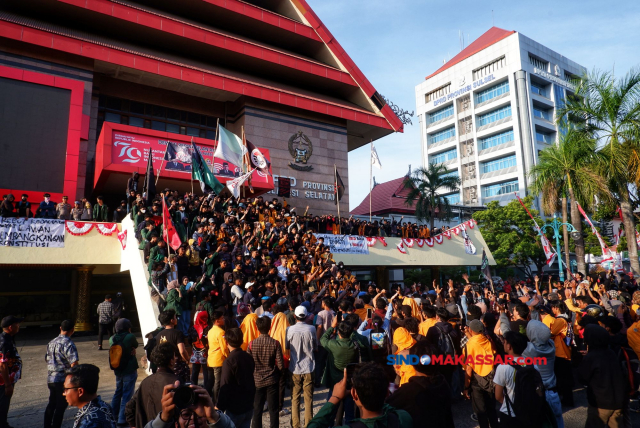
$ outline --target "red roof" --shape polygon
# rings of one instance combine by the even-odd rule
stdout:
[[[516,32],[517,31],[509,31],[494,26],[487,31],[459,53],[432,74],[426,77],[426,80],[434,76],[466,59]]]
[[[390,214],[414,214],[416,209],[406,205],[406,197],[409,190],[404,187],[403,183],[406,177],[404,176],[393,180],[376,185],[371,192],[371,211],[372,215]],[[369,215],[369,195],[367,195],[363,201],[354,209],[349,213],[353,215]]]

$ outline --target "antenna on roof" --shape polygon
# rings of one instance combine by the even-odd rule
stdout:
[[[492,9],[492,28],[494,25],[494,12]]]
[[[407,176],[411,176],[411,164],[409,164],[408,171],[406,175]]]

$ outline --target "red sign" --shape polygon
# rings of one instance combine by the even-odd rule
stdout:
[[[191,169],[191,157],[192,151],[191,144],[175,140],[127,132],[114,129],[112,133],[112,163],[131,166],[144,169],[148,161],[149,148],[151,148],[154,168],[157,170],[162,167],[161,175],[164,170],[184,174],[186,179],[190,179]],[[240,167],[221,159],[213,157],[215,146],[196,144],[209,167],[214,159],[213,169],[216,176],[225,177],[238,177],[240,173]],[[173,143],[177,153],[177,159],[163,162],[166,147],[169,142]],[[268,183],[267,175],[257,169],[252,176],[253,183]]]

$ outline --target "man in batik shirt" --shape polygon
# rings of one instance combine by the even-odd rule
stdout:
[[[48,376],[47,381],[50,395],[48,404],[45,411],[44,422],[44,428],[61,428],[65,410],[68,404],[64,396],[64,383],[66,376],[66,371],[78,364],[78,355],[76,347],[70,338],[74,332],[74,324],[71,320],[66,320],[61,323],[60,331],[60,335],[48,343],[45,359],[47,363]]]
[[[22,362],[15,346],[14,337],[18,332],[23,319],[11,315],[2,319],[1,323],[2,333],[0,333],[0,428],[9,428],[7,420],[10,403],[14,390],[14,385],[21,377]]]

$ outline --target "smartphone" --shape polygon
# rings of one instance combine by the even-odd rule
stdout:
[[[346,389],[348,390],[352,389],[353,385],[352,384],[352,379],[355,372],[360,368],[361,364],[359,363],[351,363],[346,365],[347,374]]]
[[[336,316],[338,320],[338,323],[342,322],[342,313],[339,309],[336,313]]]
[[[367,308],[367,319],[371,319],[373,313],[373,309],[371,308]]]

